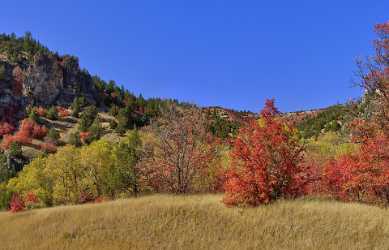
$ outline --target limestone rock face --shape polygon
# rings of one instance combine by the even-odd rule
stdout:
[[[55,57],[50,55],[39,55],[39,54],[34,57],[32,64],[28,68],[25,73],[25,79],[23,83],[23,95],[29,97],[37,104],[50,105],[55,103],[60,94],[63,89],[64,77],[63,70],[61,66]]]
[[[11,63],[4,55],[0,57],[0,121],[5,120],[16,120],[23,115],[24,108],[29,104],[46,106],[55,105],[67,106],[71,104],[76,96],[84,96],[90,104],[99,104],[99,96],[90,75],[86,72],[80,69],[77,58],[70,56],[65,56],[61,57],[55,54],[50,54],[36,53],[33,57],[21,63]]]

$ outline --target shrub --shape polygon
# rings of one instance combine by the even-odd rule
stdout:
[[[13,143],[16,143],[20,145],[28,145],[32,143],[32,142],[31,138],[25,137],[25,136],[21,134],[16,134],[18,135],[8,135],[4,136],[1,146],[2,149],[7,150],[8,150]]]
[[[29,138],[42,139],[47,135],[48,130],[45,126],[37,124],[37,123],[30,119],[26,119],[22,120],[19,130],[15,135],[15,137],[25,138]]]
[[[79,133],[79,137],[82,143],[87,143],[87,142],[89,139],[91,135],[91,132],[87,131],[85,132],[81,132]]]
[[[124,134],[126,130],[132,128],[134,121],[133,121],[131,109],[128,107],[127,107],[119,110],[117,116],[118,124],[117,122],[116,131],[120,134]]]
[[[150,185],[157,191],[177,193],[191,193],[204,191],[204,188],[198,189],[199,180],[203,179],[208,173],[210,166],[218,155],[218,148],[214,139],[207,129],[207,120],[201,110],[193,108],[189,108],[185,110],[179,110],[176,106],[172,106],[169,110],[166,111],[158,122],[159,126],[155,126],[155,131],[156,139],[153,143],[155,148],[148,171],[152,172],[150,179]]]
[[[25,208],[30,209],[32,209],[37,208],[41,206],[40,203],[38,196],[33,192],[28,192],[25,197],[24,200]]]
[[[299,144],[295,130],[276,118],[278,112],[274,105],[274,101],[268,100],[264,108],[261,113],[261,119],[258,121],[253,121],[246,127],[242,127],[234,143],[233,149],[231,153],[231,166],[226,175],[226,179],[224,187],[226,193],[224,199],[225,204],[230,205],[246,205],[255,206],[269,203],[280,198],[293,198],[300,194],[306,178],[302,168],[302,148]]]
[[[92,124],[96,118],[98,113],[97,108],[94,106],[88,106],[81,115],[80,120],[79,127],[80,131],[84,132],[87,131]]]
[[[55,153],[57,149],[57,148],[53,143],[47,142],[49,143],[44,143],[40,144],[40,149],[46,153]]]
[[[15,213],[20,212],[24,210],[25,210],[25,205],[23,200],[18,193],[14,193],[11,199],[9,206],[10,212]]]
[[[58,115],[60,118],[64,118],[70,116],[71,112],[67,109],[63,107],[57,107],[57,111]]]
[[[10,203],[12,198],[12,192],[6,188],[5,184],[1,184],[0,182],[0,210],[8,210],[9,208]]]
[[[42,117],[46,116],[47,110],[44,108],[40,106],[38,107],[37,107],[33,109],[35,114],[41,117]]]
[[[368,203],[374,203],[389,204],[389,141],[386,136],[380,135],[375,138],[371,138],[363,143],[359,151],[355,153],[345,155],[336,160],[331,161],[325,166],[324,180],[327,186],[328,192],[337,198],[346,201],[356,201]]]
[[[117,123],[115,120],[110,120],[109,123],[111,129],[116,129],[118,124]]]
[[[74,146],[79,147],[82,145],[82,144],[80,136],[80,133],[79,132],[75,132],[71,134],[70,134],[68,143]]]
[[[109,113],[110,115],[115,116],[117,115],[119,111],[119,107],[116,105],[112,105],[112,106],[109,111]]]
[[[16,175],[15,171],[13,168],[9,167],[8,160],[6,154],[0,151],[0,183],[8,181],[8,180]]]
[[[98,117],[96,117],[96,118],[92,124],[89,129],[90,135],[89,139],[91,140],[89,142],[100,139],[100,138],[103,134],[103,127],[102,129],[100,121]]]
[[[74,99],[72,104],[71,106],[72,112],[72,116],[77,117],[78,117],[80,112],[81,112],[82,106],[83,108],[86,104],[85,98],[81,97],[78,97]]]
[[[60,139],[60,135],[58,131],[56,129],[52,128],[48,131],[48,132],[47,136],[50,141],[50,142],[55,143]]]
[[[0,137],[5,136],[3,135],[7,135],[13,132],[15,129],[12,125],[6,122],[0,122]]]
[[[51,107],[47,112],[47,115],[46,115],[48,119],[53,120],[57,120],[58,118],[58,113],[56,108],[55,107]]]

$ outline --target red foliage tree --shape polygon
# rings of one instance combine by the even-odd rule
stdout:
[[[23,137],[31,138],[40,139],[44,138],[47,134],[48,130],[46,127],[42,125],[42,126],[33,121],[29,119],[26,119],[22,120],[19,130],[16,135],[19,135]]]
[[[25,205],[23,200],[20,196],[19,194],[15,193],[12,197],[9,205],[10,209],[10,212],[14,213],[23,211],[25,209]]]
[[[35,108],[34,109],[33,111],[39,116],[42,117],[46,116],[47,112],[47,110],[43,107],[40,106]]]
[[[369,120],[374,122],[389,136],[389,63],[389,22],[386,23],[375,25],[375,30],[378,36],[374,43],[376,55],[366,62],[362,61],[358,61],[359,70],[359,74],[361,78],[361,86],[366,90],[374,100],[374,106],[372,116]]]
[[[4,149],[8,149],[11,143],[13,142],[17,142],[23,145],[30,145],[32,142],[32,138],[38,139],[42,139],[47,135],[48,129],[44,126],[42,124],[42,126],[29,119],[26,119],[22,120],[18,131],[13,135],[5,135],[3,139],[1,147]]]
[[[302,158],[302,148],[294,135],[294,129],[285,124],[281,119],[277,118],[278,110],[275,108],[273,100],[267,100],[259,121],[253,121],[247,126],[240,129],[239,134],[235,141],[231,155],[232,161],[230,168],[226,175],[226,180],[224,185],[225,193],[224,202],[228,205],[235,205],[242,204],[254,206],[268,203],[282,197],[288,198],[297,196],[303,192],[307,177],[303,171]]]
[[[79,133],[80,139],[83,143],[86,143],[87,139],[91,136],[91,132],[87,131],[83,132],[83,131]]]
[[[57,107],[58,116],[61,118],[69,117],[68,116],[72,113],[69,110],[63,107]]]
[[[48,153],[55,153],[57,150],[57,148],[53,143],[47,142],[40,144],[40,149],[45,152]]]
[[[2,141],[1,148],[4,150],[10,149],[9,148],[12,142],[16,142],[22,145],[29,145],[32,143],[32,139],[21,134],[17,134],[15,135],[5,135]]]
[[[11,133],[15,130],[14,125],[13,127],[10,123],[4,122],[0,122],[0,137],[5,136],[3,135],[7,135]]]
[[[330,162],[325,168],[324,178],[330,193],[339,199],[347,201],[357,201],[369,203],[380,203],[389,204],[389,140],[385,135],[381,134],[374,138],[370,138],[362,144],[360,151],[354,154],[346,155],[337,160]]]

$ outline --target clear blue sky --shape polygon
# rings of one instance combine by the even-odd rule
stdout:
[[[31,31],[35,37],[52,50],[78,56],[83,67],[107,80],[112,79],[137,94],[141,93],[145,96],[170,97],[203,105],[217,105],[244,110],[259,111],[266,97],[275,97],[281,111],[287,111],[321,107],[345,101],[360,94],[361,90],[352,87],[351,81],[355,67],[354,59],[358,56],[365,56],[372,53],[373,25],[389,19],[389,0],[383,0],[255,0],[251,1],[205,0],[177,0],[99,1],[95,0],[37,1],[2,1],[0,20],[0,32],[22,34],[26,31]]]

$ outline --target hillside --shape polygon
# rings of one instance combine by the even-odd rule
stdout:
[[[280,201],[272,205],[252,209],[226,208],[221,202],[221,195],[176,196],[154,195],[137,199],[131,199],[91,205],[60,207],[30,211],[18,214],[0,213],[0,225],[7,225],[7,230],[0,230],[1,249],[30,249],[32,245],[36,249],[387,249],[389,245],[388,235],[389,231],[389,212],[383,209],[357,204],[346,204],[330,201],[308,200]]]

